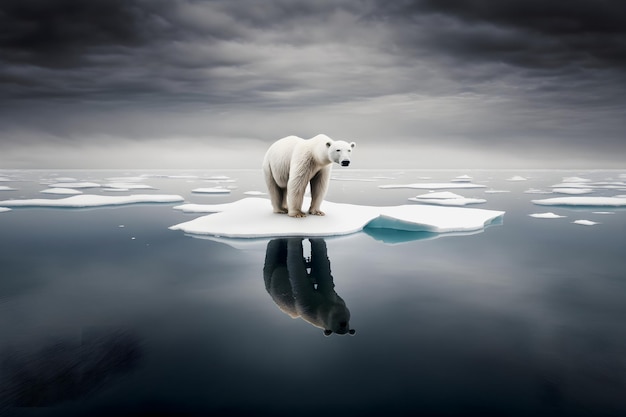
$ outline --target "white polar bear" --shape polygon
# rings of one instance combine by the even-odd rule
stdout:
[[[319,208],[326,194],[330,179],[331,167],[333,162],[343,166],[349,166],[351,153],[356,144],[343,141],[335,141],[322,133],[312,138],[307,140],[294,136],[289,136],[281,139],[272,144],[264,156],[263,169],[274,212],[279,213],[287,213],[292,217],[303,217],[307,216],[302,210],[303,199],[307,185],[310,183],[312,203],[307,213],[317,215],[325,215]]]

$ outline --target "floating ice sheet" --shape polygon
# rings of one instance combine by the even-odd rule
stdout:
[[[88,195],[78,195],[59,199],[36,199],[10,200],[0,201],[0,206],[15,207],[46,207],[69,208],[77,208],[120,205],[134,204],[141,203],[170,203],[184,201],[183,197],[176,195],[140,195],[118,196]]]
[[[576,195],[588,194],[593,192],[593,190],[588,188],[554,188],[553,191],[555,193],[565,194]]]
[[[486,199],[467,198],[457,194],[449,192],[434,192],[432,193],[423,194],[409,199],[407,200],[420,203],[429,204],[451,206],[463,206],[471,204],[476,204],[485,203]]]
[[[75,195],[82,194],[82,191],[77,190],[69,188],[58,187],[56,188],[52,188],[46,189],[41,191],[41,193],[47,194],[66,195]]]
[[[173,208],[189,212],[212,212],[216,213],[172,226],[171,230],[180,230],[190,234],[216,236],[234,238],[257,238],[299,236],[334,236],[350,234],[361,231],[364,227],[390,229],[417,232],[421,231],[436,233],[461,232],[481,230],[487,225],[502,217],[505,212],[499,211],[451,207],[439,207],[423,205],[406,205],[387,207],[380,207],[324,202],[321,208],[326,212],[326,216],[308,216],[304,218],[293,218],[286,215],[273,213],[269,200],[261,198],[245,198],[232,203],[212,205],[195,205],[187,204]],[[305,206],[310,203],[308,197],[305,201]]]
[[[7,207],[0,207],[0,212],[4,212],[11,211],[11,209]]]
[[[101,187],[101,185],[97,183],[91,182],[58,182],[56,183],[50,184],[50,187],[72,188],[97,188]]]
[[[231,190],[224,188],[215,187],[213,188],[197,188],[192,190],[193,193],[210,194],[229,194]]]
[[[581,220],[576,220],[571,223],[587,226],[592,226],[600,223],[592,221],[589,220],[581,219],[580,219]]]
[[[0,186],[0,191],[13,191],[17,189],[11,187],[5,186]]]
[[[448,183],[424,183],[402,184],[380,185],[379,188],[384,189],[409,188],[414,189],[450,189],[473,188],[486,188],[485,185],[476,184],[468,182],[452,182]]]
[[[522,176],[517,175],[506,179],[508,181],[525,181],[528,179]]]
[[[626,206],[626,197],[608,197],[576,196],[574,197],[560,197],[537,200],[532,200],[532,203],[539,205],[552,205],[575,206],[610,206],[619,207]]]
[[[547,212],[545,213],[535,213],[528,215],[531,217],[545,219],[550,219],[563,218],[568,216],[559,215],[552,212]]]

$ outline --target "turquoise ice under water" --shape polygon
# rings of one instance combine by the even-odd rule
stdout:
[[[1,411],[15,416],[181,415],[526,415],[561,416],[626,414],[626,337],[624,326],[626,315],[626,208],[541,206],[530,201],[561,196],[525,193],[531,189],[547,192],[568,177],[581,177],[599,185],[587,196],[610,197],[626,193],[624,171],[338,171],[334,175],[350,180],[332,180],[327,198],[333,202],[366,205],[401,205],[427,189],[379,189],[384,184],[445,183],[465,174],[485,188],[453,189],[460,196],[488,200],[471,207],[507,212],[501,222],[476,233],[459,235],[373,229],[346,236],[321,239],[199,239],[167,228],[203,215],[172,209],[177,203],[150,203],[92,208],[16,208],[0,213],[0,297]],[[219,171],[0,171],[1,185],[15,189],[0,191],[0,199],[67,198],[40,193],[56,182],[92,182],[103,186],[79,190],[88,195],[179,195],[192,204],[219,204],[241,200],[250,191],[265,191],[259,171]],[[334,304],[338,325],[328,337],[310,312],[320,312]],[[113,191],[103,185],[126,182],[149,185],[155,189]],[[230,194],[193,194],[194,188],[229,187]],[[341,336],[343,323],[356,334]],[[530,217],[548,211],[557,216]],[[506,181],[518,175],[526,180]]]

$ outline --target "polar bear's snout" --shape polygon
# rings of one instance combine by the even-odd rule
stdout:
[[[341,162],[341,166],[349,166],[350,164],[350,160],[342,160]]]

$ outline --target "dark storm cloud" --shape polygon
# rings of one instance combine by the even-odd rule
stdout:
[[[451,143],[510,148],[551,143],[591,148],[589,137],[609,147],[613,153],[624,149],[623,139],[626,99],[626,3],[621,1],[451,0],[236,1],[226,0],[3,0],[0,4],[0,143],[12,141],[24,130],[80,141],[99,134],[130,138],[199,136],[208,131],[215,137],[258,137],[260,131],[266,135],[358,132],[375,138],[383,135],[413,142],[418,138],[443,138]]]

